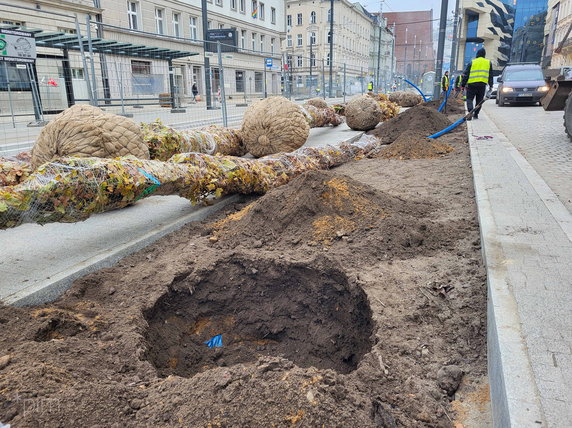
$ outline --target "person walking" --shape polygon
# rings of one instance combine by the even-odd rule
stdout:
[[[474,99],[477,105],[484,99],[487,83],[492,90],[493,82],[493,70],[491,61],[485,58],[486,52],[484,48],[482,48],[477,51],[476,58],[469,63],[464,71],[461,86],[466,89],[466,96],[467,108],[470,113],[473,109],[473,101]],[[478,119],[480,111],[480,106],[479,108],[466,120]]]
[[[442,79],[441,85],[442,91],[445,95],[448,91],[450,82],[449,79],[449,72],[447,71],[445,71],[445,73]]]
[[[193,101],[197,102],[196,101],[196,97],[198,94],[198,90],[196,82],[194,82],[191,89],[193,97]]]
[[[373,92],[373,83],[371,80],[368,84],[368,87],[367,88],[369,92]]]

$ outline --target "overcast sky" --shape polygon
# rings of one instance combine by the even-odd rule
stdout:
[[[383,7],[383,12],[389,12],[412,11],[433,9],[434,17],[437,18],[440,16],[441,0],[385,0]],[[380,7],[380,0],[357,0],[365,6],[368,11],[373,12],[378,12]],[[456,0],[448,0],[448,6],[449,10],[453,10],[455,5]]]

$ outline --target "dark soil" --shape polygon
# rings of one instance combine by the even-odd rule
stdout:
[[[448,100],[445,110],[442,114],[448,114],[446,115],[456,114],[460,114],[464,115],[465,111],[464,102],[461,95],[458,96],[458,98],[454,98],[453,92]],[[434,100],[432,101],[425,102],[420,105],[429,107],[437,110],[441,105],[443,100]]]
[[[418,105],[408,109],[394,118],[382,124],[373,130],[368,132],[369,135],[373,135],[381,140],[383,144],[391,144],[404,132],[409,129],[417,130],[421,130],[428,136],[442,130],[451,125],[451,123],[446,116],[438,112],[433,108],[422,105]]]
[[[146,312],[145,317],[149,325],[145,337],[150,346],[147,357],[164,377],[172,374],[188,377],[215,367],[254,362],[262,355],[285,357],[299,366],[335,370],[341,373],[348,373],[356,368],[363,355],[370,350],[372,330],[371,311],[365,294],[361,288],[350,284],[344,272],[328,267],[321,271],[304,264],[283,264],[272,261],[245,261],[234,259],[228,262],[222,261],[193,280],[186,278],[173,282],[171,291],[160,298],[151,310]],[[223,336],[223,347],[214,350],[205,346],[205,341],[219,334]],[[247,262],[251,267],[244,269]]]
[[[446,154],[454,150],[452,146],[442,142],[438,139],[430,139],[426,137],[425,133],[413,129],[409,129],[404,132],[391,144],[381,149],[378,156],[387,159],[397,159],[401,160],[416,159],[427,159],[436,158]]]
[[[454,427],[459,385],[477,384],[486,372],[486,292],[466,135],[460,132],[441,137],[456,150],[436,159],[400,160],[375,158],[346,164],[329,173],[311,173],[258,199],[244,202],[202,223],[185,227],[113,266],[77,280],[69,291],[55,303],[29,308],[0,307],[0,421],[15,427],[179,427]],[[223,347],[210,349],[203,343],[215,334],[222,334]]]

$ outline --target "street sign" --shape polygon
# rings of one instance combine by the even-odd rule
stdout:
[[[221,45],[221,52],[237,52],[237,33],[236,29],[214,29],[210,30],[207,30],[207,37],[206,50],[210,52],[217,52],[217,44],[216,42],[220,41]]]
[[[33,63],[36,58],[36,46],[34,37],[32,33],[23,31],[3,29],[0,28],[0,61],[3,61],[17,63]]]
[[[266,67],[267,67],[271,68],[273,64],[273,59],[271,58],[265,58]]]

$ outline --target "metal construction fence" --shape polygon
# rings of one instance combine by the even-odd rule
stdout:
[[[163,35],[118,27],[71,15],[34,10],[41,25],[30,28],[4,22],[0,27],[12,31],[27,31],[32,33],[35,41],[37,58],[28,64],[0,62],[0,155],[13,155],[32,146],[43,125],[64,109],[78,103],[90,104],[111,112],[131,117],[138,122],[149,122],[159,119],[164,123],[180,129],[216,123],[232,126],[238,125],[247,107],[255,101],[280,94],[298,103],[315,96],[343,101],[348,97],[366,92],[370,83],[377,82],[377,90],[402,89],[402,82],[394,80],[387,69],[373,76],[367,60],[359,67],[335,60],[330,66],[327,50],[315,50],[310,56],[296,55],[294,51],[280,52],[280,43],[258,40],[240,41],[239,47],[226,45],[219,42],[205,52],[203,40]],[[22,8],[0,3],[7,12],[16,13]]]

